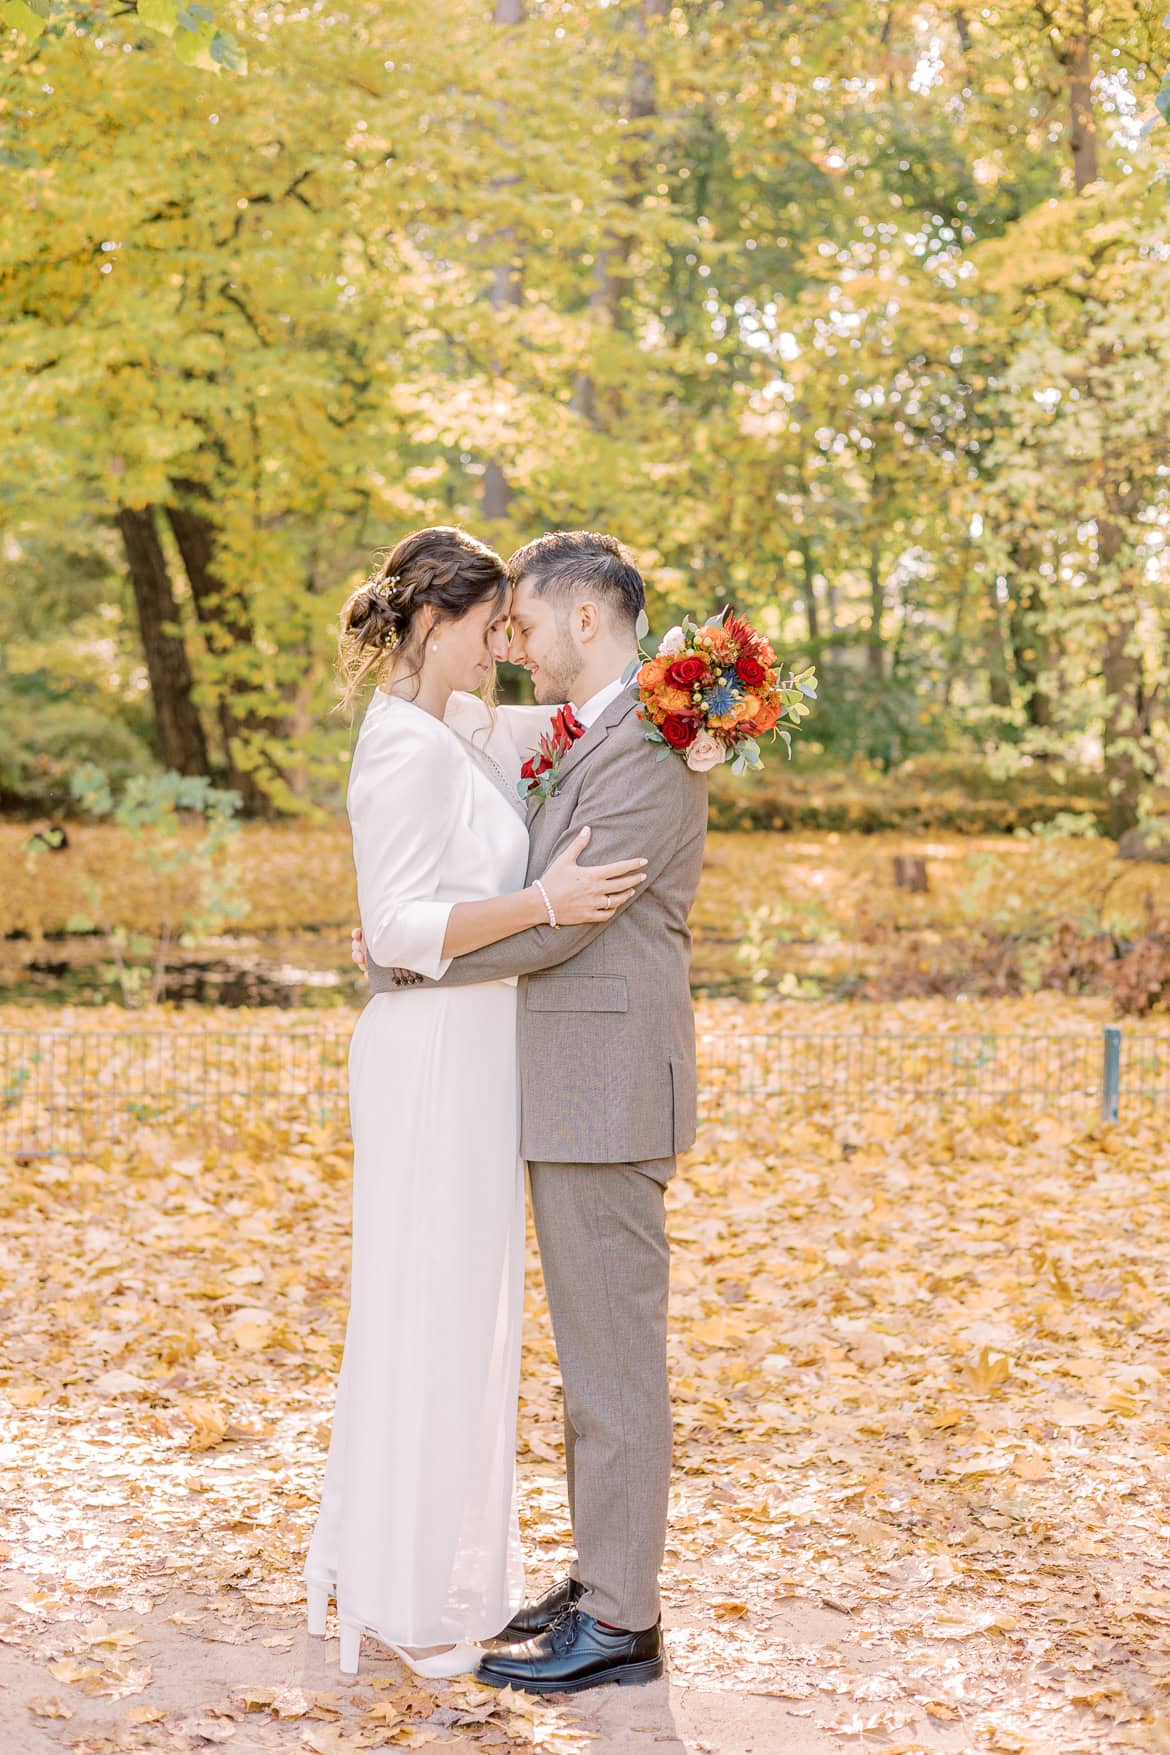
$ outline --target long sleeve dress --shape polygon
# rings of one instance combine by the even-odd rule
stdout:
[[[523,1288],[524,1208],[516,1053],[516,982],[512,980],[373,995],[358,1018],[348,1056],[354,1163],[351,1303],[322,1500],[304,1571],[308,1581],[335,1587],[339,1614],[398,1644],[420,1646],[491,1637],[507,1623],[523,1596],[514,1461]],[[441,952],[451,906],[523,888],[529,852],[524,812],[513,785],[522,759],[539,735],[536,710],[505,710],[493,719],[473,696],[453,696],[445,724],[404,699],[377,692],[360,729],[348,789],[361,924],[375,961],[438,978],[448,966]]]

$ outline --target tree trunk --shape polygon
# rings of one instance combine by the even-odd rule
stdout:
[[[512,490],[502,466],[496,458],[489,458],[485,467],[482,486],[482,509],[484,517],[489,520],[502,520],[508,515],[512,497]],[[509,306],[518,307],[522,300],[521,279],[514,262],[497,266],[489,296],[493,310],[499,312]]]
[[[816,587],[816,571],[810,543],[803,535],[799,540],[799,548],[802,559],[801,587],[807,623],[810,645],[819,646],[820,637],[819,614]]]
[[[184,496],[183,503],[168,504],[166,513],[189,580],[194,606],[208,649],[217,664],[213,685],[229,783],[241,796],[244,809],[250,814],[260,814],[270,808],[250,760],[241,760],[242,752],[274,729],[270,717],[248,707],[239,708],[233,700],[233,692],[256,687],[246,672],[255,652],[255,631],[248,606],[241,595],[226,585],[216,573],[214,562],[215,529],[210,520],[189,502],[205,497],[201,485],[181,478],[171,485]]]
[[[620,233],[609,230],[598,252],[594,286],[589,303],[593,322],[615,329],[620,327],[632,239],[627,229]],[[653,65],[641,54],[634,61],[626,110],[629,125],[644,122],[656,113],[656,95]],[[575,384],[571,406],[591,424],[597,424],[600,412],[596,387],[591,373],[583,370]],[[640,199],[647,153],[642,148],[626,167],[627,190],[623,198],[626,206],[633,211]],[[639,0],[637,30],[643,42],[655,21],[670,16],[670,0]],[[634,139],[640,138],[635,127]]]
[[[185,775],[210,775],[206,739],[193,697],[193,682],[179,614],[152,508],[122,507],[116,514],[132,583],[162,756],[168,768]]]
[[[1107,698],[1104,738],[1104,763],[1109,792],[1109,831],[1116,839],[1138,822],[1141,791],[1148,775],[1150,703],[1146,690],[1143,660],[1137,634],[1138,609],[1130,570],[1118,571],[1125,538],[1117,504],[1111,501],[1110,480],[1118,477],[1106,467],[1106,502],[1097,524],[1097,543],[1105,621],[1103,632],[1102,672]],[[1062,58],[1069,80],[1070,144],[1075,189],[1080,193],[1099,178],[1098,136],[1092,95],[1093,63],[1088,0],[1081,0],[1081,35],[1071,40]]]
[[[1098,180],[1099,170],[1097,130],[1092,100],[1093,71],[1090,41],[1087,33],[1071,41],[1064,57],[1069,83],[1070,121],[1070,143],[1075,187],[1078,193]],[[1087,0],[1081,13],[1087,26],[1088,20]]]
[[[1136,630],[1133,616],[1122,612],[1106,629],[1102,671],[1108,700],[1104,742],[1104,760],[1108,791],[1108,818],[1110,835],[1117,840],[1138,822],[1141,793],[1147,776],[1141,754],[1146,740],[1146,707],[1142,661],[1136,646]]]
[[[875,544],[871,548],[869,568],[870,598],[870,616],[866,637],[866,669],[872,679],[879,680],[884,676],[884,655],[882,639],[882,616],[884,605],[884,593],[881,575],[881,557],[879,545]]]
[[[985,649],[990,704],[999,709],[1009,710],[1012,705],[1012,692],[996,582],[991,580],[988,596]]]
[[[1116,839],[1138,823],[1141,793],[1152,765],[1149,738],[1150,706],[1137,627],[1137,606],[1127,573],[1120,568],[1123,542],[1121,522],[1107,517],[1099,520],[1098,545],[1101,568],[1106,575],[1105,622],[1102,667],[1107,701],[1104,740],[1104,764],[1108,790],[1108,831]]]
[[[1052,698],[1043,681],[1050,663],[1046,630],[1043,623],[1046,607],[1040,591],[1034,582],[1021,582],[1014,588],[1009,619],[1009,628],[1014,662],[1024,695],[1024,706],[1029,725],[1035,729],[1047,729],[1054,723]]]
[[[522,280],[514,232],[509,228],[500,237],[507,251],[507,258],[495,268],[488,301],[498,314],[510,307],[517,308],[522,304]],[[503,520],[508,514],[512,498],[512,490],[501,465],[496,458],[488,458],[483,476],[481,505],[484,517],[489,520]],[[523,23],[525,18],[525,0],[494,0],[493,22],[500,27],[515,27]],[[505,107],[501,102],[499,109],[501,131],[505,121]]]

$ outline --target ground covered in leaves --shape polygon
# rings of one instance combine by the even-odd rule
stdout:
[[[674,1279],[672,1358],[677,1462],[665,1586],[670,1668],[676,1684],[773,1698],[843,1749],[1045,1751],[1164,1748],[1170,1740],[1170,1443],[1165,1376],[1170,1349],[1170,1167],[1160,1124],[980,1113],[941,1120],[910,1110],[841,1125],[766,1119],[710,1122],[671,1190]],[[345,1316],[349,1154],[343,1134],[291,1129],[208,1151],[143,1140],[133,1153],[8,1165],[3,1175],[4,1500],[8,1510],[0,1563],[22,1585],[0,1596],[0,1650],[21,1661],[27,1723],[85,1755],[130,1748],[346,1749],[461,1741],[485,1748],[571,1750],[589,1745],[591,1697],[574,1703],[506,1701],[464,1682],[432,1693],[408,1686],[390,1659],[354,1684],[276,1688],[250,1680],[249,1664],[301,1640],[300,1566],[318,1492]],[[555,1577],[567,1547],[555,1359],[533,1261],[520,1424],[523,1519],[534,1583]],[[162,1610],[193,1647],[236,1646],[235,1684],[192,1712],[137,1655],[146,1619]]]

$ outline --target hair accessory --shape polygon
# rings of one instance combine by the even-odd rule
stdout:
[[[547,913],[549,925],[554,928],[558,927],[555,911],[544,886],[540,879],[534,879],[534,885],[538,890],[543,900]]]
[[[373,582],[369,587],[370,595],[389,601],[396,591],[400,584],[400,575],[391,575],[385,579]]]

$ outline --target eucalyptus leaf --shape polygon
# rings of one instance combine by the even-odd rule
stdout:
[[[217,30],[210,47],[210,56],[215,63],[237,74],[245,74],[247,70],[247,56],[234,38],[230,34]]]
[[[648,636],[650,629],[650,623],[646,612],[643,608],[639,613],[635,626],[636,639],[640,642]]]
[[[621,678],[622,685],[625,686],[630,683],[641,667],[641,661],[638,657],[631,661],[623,672]]]

